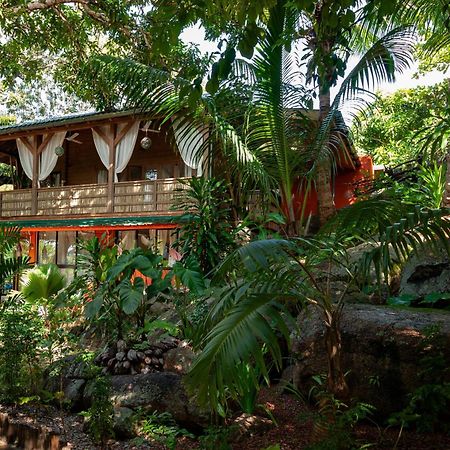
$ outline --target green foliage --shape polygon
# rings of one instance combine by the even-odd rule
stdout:
[[[43,323],[36,310],[19,295],[15,295],[3,301],[0,310],[0,398],[6,402],[15,402],[22,396],[36,394],[40,372],[38,363],[39,349],[44,334]]]
[[[230,223],[231,219],[231,212],[227,198],[226,183],[212,178],[193,178],[186,182],[182,182],[188,187],[180,192],[180,199],[174,208],[184,212],[184,217],[189,220],[181,226],[179,239],[173,244],[183,255],[182,261],[196,260],[202,272],[207,275],[234,246],[234,238]],[[183,276],[187,277],[189,273],[185,272]]]
[[[23,270],[29,267],[27,257],[16,256],[15,252],[20,242],[20,227],[10,227],[0,226],[0,288],[2,288],[6,280],[11,280],[13,276],[20,274]]]
[[[199,437],[200,450],[231,450],[232,448],[230,443],[229,443],[232,431],[233,431],[232,427],[216,426],[211,426],[205,429],[205,433]]]
[[[46,264],[44,265],[39,265],[25,273],[25,283],[21,289],[22,294],[31,302],[37,304],[41,303],[46,304],[50,302],[66,284],[65,279],[60,270],[55,264]]]
[[[194,438],[194,435],[190,433],[185,429],[179,427],[169,412],[162,413],[154,412],[151,414],[147,414],[139,420],[139,424],[138,427],[140,432],[148,439],[162,444],[170,450],[175,450],[177,443],[177,439],[180,437],[185,437]]]
[[[92,391],[92,405],[87,411],[82,413],[87,421],[87,426],[89,433],[96,443],[100,443],[104,444],[109,438],[113,437],[113,426],[114,410],[113,405],[110,399],[111,387],[110,379],[99,375],[93,382]]]
[[[335,398],[326,388],[326,376],[315,376],[312,380],[316,383],[311,389],[309,395],[317,402],[317,410],[311,413],[311,417],[313,421],[315,443],[307,447],[308,450],[326,450],[330,449],[343,450],[361,447],[356,447],[355,439],[352,432],[356,424],[370,416],[373,412],[375,408],[368,404],[360,402],[350,406]]]
[[[393,425],[409,426],[414,425],[421,432],[434,432],[438,430],[449,431],[450,384],[448,381],[448,373],[449,369],[443,351],[445,348],[445,339],[440,333],[440,325],[433,325],[424,331],[424,336],[421,346],[421,356],[419,360],[419,365],[420,369],[418,373],[419,378],[423,384],[414,391],[409,394],[409,404],[401,411],[391,416],[389,423]]]
[[[436,131],[436,121],[441,117],[448,117],[447,107],[448,103],[448,86],[447,81],[430,87],[419,87],[411,89],[401,89],[392,94],[380,96],[360,120],[360,124],[354,128],[354,137],[356,146],[359,150],[372,156],[375,162],[393,166],[413,159],[422,158],[423,154],[435,153],[440,156],[445,152],[445,144],[437,152],[432,151],[431,142],[424,140],[425,136]]]

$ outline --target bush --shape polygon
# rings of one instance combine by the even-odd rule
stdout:
[[[43,322],[34,309],[18,295],[7,299],[3,304],[0,310],[0,397],[3,402],[16,402],[19,397],[36,393],[39,376],[39,367],[37,363],[37,358],[44,331]]]

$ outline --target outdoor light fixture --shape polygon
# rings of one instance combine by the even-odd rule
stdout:
[[[63,147],[61,146],[57,146],[54,150],[55,154],[59,157],[63,155],[65,151]]]
[[[147,136],[146,136],[141,139],[140,144],[143,149],[148,150],[151,148],[152,144],[152,140]]]

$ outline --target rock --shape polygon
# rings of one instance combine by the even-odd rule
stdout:
[[[352,397],[371,404],[377,408],[377,414],[381,417],[385,417],[394,412],[401,410],[406,403],[406,396],[420,385],[418,361],[423,354],[421,346],[425,329],[431,325],[439,324],[446,343],[444,350],[447,365],[450,365],[450,314],[445,312],[430,312],[405,310],[382,306],[355,304],[347,304],[344,308],[341,326],[343,349],[343,370],[350,373],[347,378]],[[291,375],[294,383],[303,393],[308,394],[313,375],[327,373],[327,360],[323,341],[324,331],[322,320],[315,308],[308,308],[298,319],[300,334],[293,339],[292,350],[296,365]],[[432,355],[433,350],[431,347],[428,354]]]
[[[138,408],[142,408],[148,411],[169,412],[175,420],[181,424],[186,425],[203,426],[207,425],[209,419],[208,414],[197,406],[194,401],[189,399],[184,388],[181,376],[173,373],[155,373],[131,375],[119,375],[111,377],[112,392],[111,398],[116,408],[128,408],[134,410]],[[85,403],[89,405],[91,398],[91,389],[87,386],[85,390]]]
[[[233,440],[237,440],[246,435],[250,435],[259,434],[264,432],[273,427],[273,422],[269,419],[260,416],[243,413],[232,421],[232,426],[235,425],[236,433]]]
[[[121,340],[120,340],[118,341],[117,342],[117,352],[121,352],[125,353],[127,348],[127,345],[125,341]]]
[[[134,412],[132,409],[124,407],[115,407],[114,410],[113,428],[114,432],[116,438],[121,439],[128,439],[134,437],[133,424],[133,418]]]
[[[195,356],[194,352],[187,346],[185,345],[168,350],[164,355],[163,367],[165,371],[177,373],[182,374],[186,374]]]
[[[410,258],[403,268],[400,280],[400,286],[399,295],[413,295],[418,297],[422,297],[428,294],[435,292],[441,293],[450,292],[450,261],[446,253],[437,255],[429,252]]]
[[[150,313],[155,314],[153,315],[159,316],[163,314],[172,309],[172,307],[170,304],[161,302],[156,302],[151,305],[149,309]]]
[[[127,354],[127,359],[131,361],[137,361],[138,359],[136,350],[132,349],[130,349]]]
[[[118,354],[117,352],[115,356],[117,360],[118,361],[123,361],[125,359],[126,355],[126,353],[124,352],[118,352]]]
[[[83,379],[65,379],[67,383],[64,388],[64,400],[70,402],[70,409],[74,411],[79,411],[82,406],[83,398],[83,393],[84,387],[87,381]]]

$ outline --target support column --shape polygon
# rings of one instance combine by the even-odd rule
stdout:
[[[37,215],[38,207],[38,196],[39,174],[39,155],[37,147],[37,140],[35,136],[33,138],[33,165],[32,182],[31,205],[31,215]]]
[[[107,212],[114,212],[114,197],[115,169],[116,150],[115,135],[115,125],[112,124],[110,127],[110,132],[108,138],[109,154],[108,177],[108,191]]]

